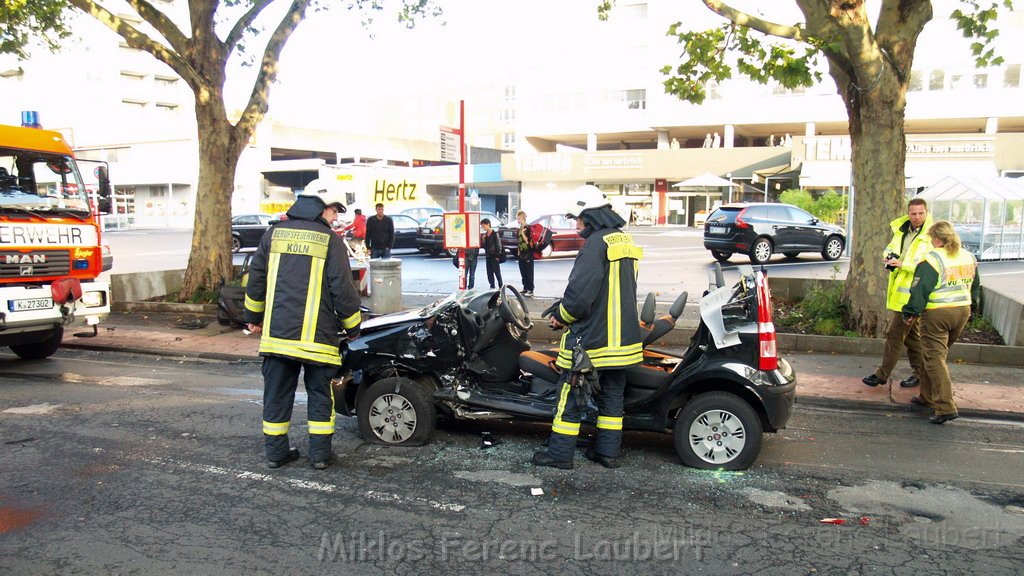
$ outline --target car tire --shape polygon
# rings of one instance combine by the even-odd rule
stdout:
[[[752,243],[749,253],[749,257],[752,263],[757,264],[764,264],[771,258],[773,251],[773,247],[771,241],[766,238],[758,238]]]
[[[231,249],[232,253],[238,253],[241,248],[241,241],[240,237],[232,235]]]
[[[720,262],[727,262],[732,255],[732,253],[728,252],[724,252],[715,250],[711,250],[711,254],[716,260]]]
[[[786,258],[790,259],[794,259],[798,257],[799,253],[800,252],[790,251],[786,251],[788,252],[783,252],[783,254]]]
[[[391,377],[379,380],[371,385],[359,395],[356,412],[360,433],[365,440],[372,443],[386,445],[419,446],[429,441],[436,426],[436,410],[429,392],[423,384],[403,377]]]
[[[822,257],[827,261],[835,261],[842,255],[844,248],[844,241],[838,236],[828,236],[821,252]]]
[[[549,258],[553,252],[553,246],[549,244],[549,245],[544,248],[540,253],[542,258]]]
[[[64,331],[63,326],[57,326],[46,339],[41,341],[23,344],[11,345],[10,348],[16,355],[23,359],[29,360],[44,359],[54,354],[58,349],[61,343]]]
[[[445,249],[444,252],[448,256],[453,258],[457,256],[459,250],[455,249]]]
[[[676,419],[673,437],[676,450],[685,465],[700,469],[742,470],[750,466],[759,453],[763,430],[761,420],[753,408],[743,399],[732,393],[718,391],[699,394],[682,407]]]

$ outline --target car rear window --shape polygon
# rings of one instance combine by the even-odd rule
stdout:
[[[742,207],[720,207],[713,212],[707,219],[705,222],[719,224],[729,224],[734,223],[736,217],[742,209]]]

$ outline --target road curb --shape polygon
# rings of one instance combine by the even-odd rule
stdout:
[[[796,404],[814,407],[842,409],[849,409],[854,408],[879,413],[896,411],[898,412],[919,413],[924,417],[928,412],[917,408],[913,405],[901,403],[885,403],[817,396],[800,396],[798,383]],[[967,408],[961,408],[958,413],[962,416],[1016,422],[1024,422],[1024,413]]]
[[[61,348],[68,348],[93,351],[130,353],[135,354],[141,354],[171,358],[215,360],[229,362],[261,362],[262,358],[257,355],[239,355],[213,352],[191,351],[179,351],[142,347],[105,345],[66,340],[62,343]]]

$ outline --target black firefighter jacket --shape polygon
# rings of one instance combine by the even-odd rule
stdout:
[[[570,329],[563,335],[556,364],[565,370],[572,367],[572,349],[578,339],[597,369],[633,366],[642,361],[642,345],[636,301],[636,277],[642,249],[633,242],[631,236],[616,228],[605,228],[593,232],[587,238],[574,263],[563,298],[557,312],[560,321]]]
[[[278,356],[325,365],[340,365],[341,329],[356,329],[361,323],[360,298],[352,280],[346,249],[341,238],[335,234],[322,218],[323,204],[319,199],[300,196],[287,213],[288,219],[270,228],[264,235],[252,260],[245,300],[246,320],[251,323],[264,325],[259,350],[261,356]]]

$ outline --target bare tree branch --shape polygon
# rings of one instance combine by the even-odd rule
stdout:
[[[141,32],[127,22],[91,0],[67,0],[70,4],[90,15],[122,37],[130,47],[148,52],[156,58],[170,67],[192,86],[197,86],[202,82],[202,78],[190,64],[179,54]]]
[[[146,0],[126,0],[139,15],[150,24],[164,37],[174,50],[180,53],[187,44],[187,38],[181,31],[163,12],[156,8]]]
[[[228,54],[234,51],[235,47],[240,41],[245,31],[265,8],[271,4],[274,0],[256,0],[247,12],[237,21],[228,35],[224,42],[225,47]]]
[[[738,25],[744,26],[764,34],[803,42],[807,40],[804,30],[797,26],[791,26],[779,24],[755,17],[747,13],[733,8],[718,0],[701,0],[709,9],[714,12]]]
[[[254,83],[252,91],[247,105],[235,127],[235,137],[248,139],[267,111],[268,107],[270,86],[277,79],[279,55],[291,35],[304,18],[311,0],[294,0],[269,40],[263,54],[260,70]]]

